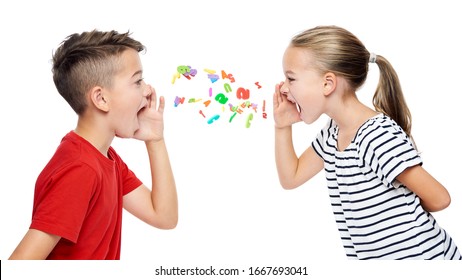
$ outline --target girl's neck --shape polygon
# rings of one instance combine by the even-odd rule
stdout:
[[[356,132],[362,124],[372,117],[377,115],[378,113],[361,102],[357,99],[356,95],[352,95],[352,96],[341,101],[340,103],[333,112],[330,117],[334,120],[339,128],[339,130],[349,134],[350,133],[356,133]]]

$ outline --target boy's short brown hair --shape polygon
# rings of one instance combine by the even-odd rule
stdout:
[[[63,41],[53,55],[52,61],[53,65],[52,70],[54,83],[59,93],[69,104],[79,116],[85,111],[87,105],[85,95],[92,87],[97,86],[111,87],[113,77],[119,70],[118,59],[121,53],[128,48],[136,49],[139,52],[145,50],[145,47],[139,42],[131,38],[129,32],[121,33],[114,31],[105,32],[94,30],[89,32],[77,33],[70,35]]]

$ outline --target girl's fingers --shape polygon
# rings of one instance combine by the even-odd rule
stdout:
[[[276,108],[277,108],[282,101],[280,91],[279,93],[279,88],[277,84],[275,87],[275,91],[273,95],[273,107]]]
[[[278,96],[279,103],[280,102],[284,102],[284,96],[282,95],[285,95],[281,93],[281,88],[283,83],[282,82],[278,84],[275,87],[275,91],[277,92]]]
[[[276,109],[279,105],[278,97],[276,91],[273,95],[273,109]]]

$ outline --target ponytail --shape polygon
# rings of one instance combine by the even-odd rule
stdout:
[[[376,110],[387,115],[395,121],[405,132],[412,140],[411,132],[412,120],[410,111],[406,103],[397,74],[389,62],[383,57],[377,54],[375,61],[379,68],[380,72],[379,81],[373,99],[373,104]]]

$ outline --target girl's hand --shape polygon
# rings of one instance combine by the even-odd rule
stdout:
[[[276,128],[282,128],[290,126],[295,123],[301,121],[300,114],[295,103],[290,102],[285,94],[282,94],[280,90],[283,84],[283,81],[275,86],[275,92],[273,95],[273,114]]]
[[[159,105],[157,108],[157,96],[154,88],[149,85],[146,85],[151,89],[151,94],[147,98],[148,105],[140,111],[138,118],[140,127],[134,134],[134,138],[139,140],[146,141],[152,141],[156,142],[162,140],[164,136],[163,135],[164,126],[163,115],[165,104],[165,100],[162,95],[159,99]]]

